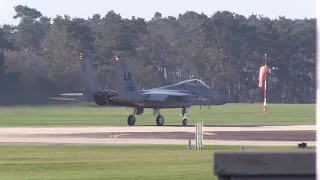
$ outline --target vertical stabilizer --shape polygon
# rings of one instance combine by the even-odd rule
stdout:
[[[102,90],[102,87],[100,81],[99,81],[97,73],[95,72],[93,68],[92,61],[88,59],[86,59],[82,61],[82,76],[85,86],[85,91],[89,93],[95,93]]]
[[[164,67],[163,74],[163,85],[161,86],[167,86],[171,84],[168,77],[167,69],[165,68]]]
[[[118,92],[123,92],[134,91],[138,90],[136,88],[136,82],[131,71],[129,69],[127,64],[125,60],[121,59],[117,56],[116,57],[117,76],[116,79],[116,88]]]

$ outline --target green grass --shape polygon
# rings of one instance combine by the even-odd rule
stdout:
[[[47,147],[43,146],[29,147],[0,146],[0,179],[7,180],[60,180],[77,179],[88,180],[93,179],[97,180],[102,179],[115,180],[127,179],[144,180],[148,179],[167,180],[174,180],[179,179],[183,180],[204,179],[215,179],[212,170],[213,152],[224,150],[238,150],[240,147],[224,146],[206,146],[203,151],[187,150],[187,146],[114,146],[88,147],[78,146],[72,147],[51,146]],[[270,147],[265,149],[298,149],[295,147]],[[246,149],[262,149],[258,147],[246,147]]]
[[[126,119],[133,109],[128,108],[111,108],[99,107],[67,106],[28,106],[24,107],[4,107],[0,108],[0,126],[20,126],[43,125],[80,125],[84,126],[93,125],[127,125]],[[315,124],[315,104],[268,104],[268,110],[267,115],[264,115],[262,109],[262,104],[227,104],[220,106],[211,106],[210,109],[204,107],[200,110],[199,106],[192,107],[189,111],[188,124],[193,124],[196,122],[203,122],[207,125],[240,124]],[[161,112],[165,119],[165,125],[181,125],[182,118],[180,116],[181,109],[163,109]],[[137,116],[136,125],[155,125],[155,117],[150,109],[146,109],[144,114]]]

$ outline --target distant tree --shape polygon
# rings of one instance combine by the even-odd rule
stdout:
[[[77,91],[81,88],[79,53],[83,53],[93,60],[101,81],[110,88],[115,86],[115,75],[114,56],[120,54],[122,59],[126,59],[130,65],[140,88],[146,87],[150,88],[180,81],[191,78],[200,78],[213,88],[225,94],[234,102],[257,102],[262,100],[263,91],[257,87],[259,69],[263,62],[263,54],[268,54],[268,65],[270,69],[268,76],[268,101],[279,103],[315,103],[316,79],[315,67],[316,61],[316,19],[290,19],[281,16],[275,19],[253,14],[247,18],[242,15],[227,11],[218,11],[209,16],[192,11],[188,11],[176,17],[163,17],[162,12],[155,12],[153,17],[150,21],[134,16],[130,19],[122,17],[114,11],[109,11],[103,16],[99,14],[94,14],[87,19],[77,18],[72,18],[67,15],[57,17],[53,19],[46,17],[38,10],[27,6],[20,5],[13,7],[16,13],[12,18],[21,20],[17,26],[6,24],[2,25],[0,31],[0,83],[6,84],[7,89],[6,93],[14,93],[18,96],[11,96],[18,102],[22,102],[21,97],[26,97],[26,92],[19,92],[17,87],[27,87],[34,93],[58,93],[62,91]],[[9,72],[15,73],[15,80],[6,81]],[[1,96],[0,104],[8,102]],[[9,84],[15,81],[15,85]]]

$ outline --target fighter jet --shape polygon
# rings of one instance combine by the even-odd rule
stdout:
[[[136,121],[136,115],[140,115],[144,113],[144,109],[149,108],[153,108],[153,114],[156,115],[156,124],[159,126],[163,126],[164,122],[164,118],[160,113],[160,109],[171,108],[181,108],[182,124],[187,125],[188,110],[191,106],[198,105],[204,105],[208,106],[225,104],[229,102],[228,98],[222,94],[212,89],[200,79],[191,79],[165,86],[149,89],[138,90],[136,86],[136,81],[128,67],[126,61],[121,59],[121,61],[119,56],[115,56],[115,63],[117,68],[116,87],[115,89],[107,89],[102,87],[92,66],[92,62],[90,60],[86,59],[82,61],[82,70],[84,74],[84,80],[86,88],[83,93],[73,93],[60,94],[64,96],[79,96],[88,101],[94,102],[100,106],[107,106],[126,107],[133,108],[133,112],[128,116],[127,120],[128,126],[133,126]]]

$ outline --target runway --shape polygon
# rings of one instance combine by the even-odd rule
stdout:
[[[178,126],[164,126],[160,127],[156,126],[104,126],[100,127],[0,127],[0,144],[3,145],[146,145],[150,144],[157,145],[187,145],[188,139],[194,139],[195,135],[195,127],[190,126],[186,127]],[[315,146],[316,136],[316,129],[315,125],[306,125],[266,126],[248,125],[250,126],[203,126],[204,145],[240,145],[247,146],[251,145],[258,146],[297,146],[298,143],[305,142],[310,146]]]

